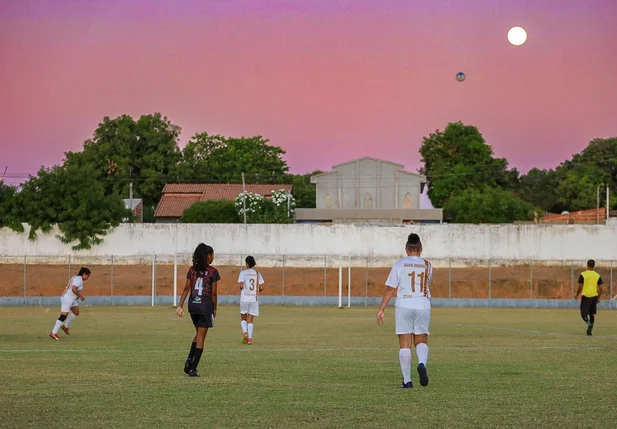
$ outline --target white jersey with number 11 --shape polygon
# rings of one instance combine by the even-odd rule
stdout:
[[[432,265],[423,258],[415,256],[409,256],[401,259],[395,263],[386,282],[387,287],[397,288],[397,296],[395,306],[413,309],[430,309],[430,284],[432,280]]]

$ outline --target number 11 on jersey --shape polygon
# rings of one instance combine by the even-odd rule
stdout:
[[[427,293],[425,281],[425,274],[426,273],[422,272],[421,273],[417,275],[417,276],[420,281],[420,290],[419,292],[423,294],[425,296],[427,296]],[[411,288],[412,292],[414,293],[418,292],[416,289],[416,273],[417,272],[413,271],[408,274],[409,278],[410,276]]]

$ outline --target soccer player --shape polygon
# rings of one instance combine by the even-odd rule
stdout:
[[[382,325],[385,319],[384,312],[386,307],[391,299],[396,296],[395,307],[395,331],[399,338],[399,360],[403,377],[402,388],[413,388],[410,374],[412,361],[411,345],[413,340],[418,360],[417,373],[418,371],[421,386],[427,386],[429,382],[426,365],[428,357],[428,340],[431,308],[430,297],[430,285],[432,278],[432,266],[429,261],[420,257],[423,249],[420,238],[417,234],[413,233],[408,236],[406,247],[407,257],[401,259],[395,263],[386,282],[386,289],[377,316],[377,325]]]
[[[60,340],[58,333],[60,327],[69,336],[69,327],[71,323],[79,314],[79,307],[78,300],[84,301],[86,297],[82,294],[83,286],[83,282],[89,279],[91,272],[87,267],[82,267],[77,274],[70,279],[61,297],[61,313],[49,335],[53,340]]]
[[[602,286],[603,282],[600,275],[594,270],[595,266],[595,261],[591,258],[587,263],[587,269],[579,275],[578,288],[574,299],[578,299],[579,293],[581,296],[580,310],[582,319],[587,323],[587,335],[591,337],[595,319],[597,305],[600,301],[602,290]]]
[[[242,343],[252,345],[253,329],[253,318],[259,315],[258,293],[262,292],[264,281],[262,275],[254,269],[256,262],[253,256],[247,256],[245,260],[246,265],[246,269],[240,272],[238,280],[241,292],[240,303],[241,325],[243,336]]]
[[[194,251],[192,259],[192,266],[188,271],[185,285],[177,311],[178,317],[183,317],[183,307],[185,300],[189,296],[188,308],[196,333],[193,339],[188,357],[184,366],[184,372],[191,377],[199,377],[197,370],[203,351],[206,336],[209,328],[213,328],[217,307],[217,282],[221,279],[218,270],[210,265],[214,258],[214,249],[210,246],[200,243]]]

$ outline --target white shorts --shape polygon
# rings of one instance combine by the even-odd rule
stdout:
[[[257,302],[241,302],[240,305],[240,313],[243,314],[249,314],[255,316],[259,316],[259,303]]]
[[[67,299],[63,297],[61,297],[61,313],[68,313],[74,307],[79,306],[78,302],[77,300]]]
[[[423,334],[430,335],[429,331],[430,317],[430,310],[409,309],[402,307],[395,307],[395,326],[396,334],[414,334],[419,335]]]

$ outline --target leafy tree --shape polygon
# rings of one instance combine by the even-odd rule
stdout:
[[[252,137],[230,138],[217,135],[210,135],[204,132],[196,135],[188,142],[182,152],[182,161],[179,165],[179,173],[185,181],[201,183],[241,183],[241,172],[245,172],[245,183],[280,183],[285,179],[288,168],[287,163],[281,157],[286,153],[282,148],[268,144],[269,140],[259,136]]]
[[[87,249],[102,242],[101,236],[106,235],[109,229],[118,226],[122,220],[130,215],[130,211],[126,209],[120,196],[106,194],[104,184],[96,178],[96,173],[89,168],[73,166],[69,167],[56,166],[51,168],[42,168],[24,184],[18,198],[24,214],[24,220],[30,225],[29,240],[36,240],[38,230],[49,233],[55,224],[62,233],[57,236],[63,243],[68,244],[78,241],[79,243],[73,246],[74,250]]]
[[[130,182],[134,185],[134,198],[143,198],[144,208],[144,221],[152,221],[154,208],[160,199],[163,187],[169,181],[176,181],[177,165],[181,158],[181,153],[177,144],[181,128],[172,124],[166,117],[162,117],[160,113],[149,115],[142,115],[137,121],[127,114],[113,119],[106,117],[99,125],[91,139],[85,141],[81,152],[66,152],[65,166],[88,167],[96,177],[102,181],[106,195],[118,195],[128,199]]]
[[[15,187],[7,185],[2,181],[0,179],[0,228],[8,227],[17,232],[23,232],[24,230],[21,220],[21,215],[17,201],[17,191]]]
[[[233,201],[225,200],[210,200],[196,203],[184,211],[179,221],[185,223],[238,223],[239,220],[235,205]]]
[[[557,189],[559,185],[559,179],[555,170],[549,170],[533,168],[526,174],[521,176],[520,180],[520,184],[517,192],[520,198],[547,212],[559,213],[566,208],[559,200],[557,193]]]
[[[324,172],[317,170],[311,173],[303,175],[298,174],[294,175],[290,175],[285,179],[284,183],[292,183],[292,193],[296,202],[297,208],[316,208],[316,186],[310,182],[310,177]]]
[[[489,187],[485,187],[481,189],[469,189],[462,192],[451,198],[444,207],[444,211],[447,217],[454,223],[510,223],[516,221],[528,221],[534,219],[534,212],[537,211],[532,204],[522,200],[514,195],[512,191]]]
[[[476,127],[457,122],[448,124],[443,132],[438,130],[424,138],[420,151],[424,165],[420,172],[427,177],[428,185],[428,194],[434,207],[443,207],[451,198],[468,189],[480,189],[486,186],[495,188],[514,189],[518,182],[518,172],[514,170],[508,170],[508,161],[503,158],[494,158],[491,146],[487,145],[482,135]]]
[[[600,205],[606,204],[604,190],[607,183],[613,190],[617,189],[617,137],[592,140],[584,150],[577,154],[573,155],[572,159],[564,162],[555,170],[559,183],[556,189],[558,200],[569,211],[595,208],[597,204],[597,187],[601,187],[600,198]]]

